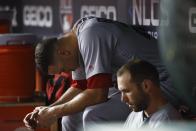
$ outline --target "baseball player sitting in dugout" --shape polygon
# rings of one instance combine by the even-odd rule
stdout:
[[[117,87],[116,80],[116,73],[119,68],[133,57],[137,57],[154,64],[159,72],[161,88],[168,99],[173,101],[175,97],[173,89],[170,82],[169,76],[164,65],[161,63],[157,41],[150,37],[145,36],[141,33],[133,28],[123,23],[102,18],[90,17],[86,17],[77,21],[70,32],[58,38],[53,38],[44,40],[37,45],[35,51],[35,59],[37,67],[41,69],[45,73],[54,74],[63,71],[72,71],[72,76],[73,80],[70,88],[63,94],[61,98],[51,105],[47,106],[38,107],[24,117],[24,123],[28,128],[47,127],[59,118],[62,117],[62,131],[76,131],[80,125],[85,130],[88,123],[95,124],[99,122],[110,122],[119,121],[124,122],[131,111],[125,103],[121,101],[121,94]]]

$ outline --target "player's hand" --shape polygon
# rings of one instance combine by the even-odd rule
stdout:
[[[38,114],[39,113],[34,111],[32,112],[27,114],[23,120],[24,123],[27,128],[31,129],[35,129],[37,126],[37,121],[36,123],[37,119],[36,121]]]
[[[55,123],[53,122],[57,121],[57,117],[53,114],[55,114],[54,108],[53,110],[53,107],[41,107],[43,108],[39,108],[37,120],[37,126],[40,127],[50,127],[52,123]]]
[[[42,109],[43,108],[48,107],[46,106],[38,106],[40,107],[36,107],[34,110],[34,111],[38,111]]]

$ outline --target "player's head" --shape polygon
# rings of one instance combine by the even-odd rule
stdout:
[[[48,66],[53,64],[54,62],[54,57],[55,45],[57,42],[57,38],[49,38],[44,40],[43,40],[39,42],[36,46],[35,51],[35,62],[37,67],[43,74],[47,75],[48,71]]]
[[[73,34],[69,34],[69,33],[65,35],[57,39],[58,38],[49,38],[44,40],[37,44],[35,51],[35,61],[37,66],[41,71],[42,73],[47,74],[54,74],[59,73],[63,71],[70,71],[76,69],[78,66],[78,54],[77,40],[75,40],[76,38],[71,35]]]
[[[152,91],[154,88],[159,86],[159,76],[157,71],[155,67],[151,64],[145,61],[141,60],[133,60],[124,65],[118,70],[117,75],[118,87],[121,92],[122,96],[122,100],[126,103],[135,111],[140,111],[144,110],[148,108],[150,102],[151,94],[150,90]]]

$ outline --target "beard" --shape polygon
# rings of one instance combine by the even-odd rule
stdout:
[[[140,95],[138,96],[134,104],[130,105],[131,106],[133,111],[135,112],[139,112],[147,109],[148,105],[149,105],[149,98],[148,94],[144,93],[146,92],[141,91]]]
[[[142,102],[144,103],[140,104],[135,105],[137,104],[131,105],[132,110],[135,112],[139,112],[144,110],[147,109],[148,106],[147,103]]]

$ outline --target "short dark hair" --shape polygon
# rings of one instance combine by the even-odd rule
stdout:
[[[144,79],[148,79],[152,81],[152,82],[158,86],[160,85],[159,80],[159,74],[155,66],[148,62],[144,60],[141,60],[135,59],[130,61],[124,65],[117,71],[117,75],[118,77],[122,75],[124,73],[128,71],[130,74],[132,78],[132,80],[138,84],[140,84]]]
[[[48,66],[52,64],[53,62],[53,57],[56,41],[57,43],[57,38],[53,38],[55,37],[52,38],[48,38],[41,41],[36,45],[35,52],[35,62],[37,67],[43,74],[47,75],[48,73]]]

